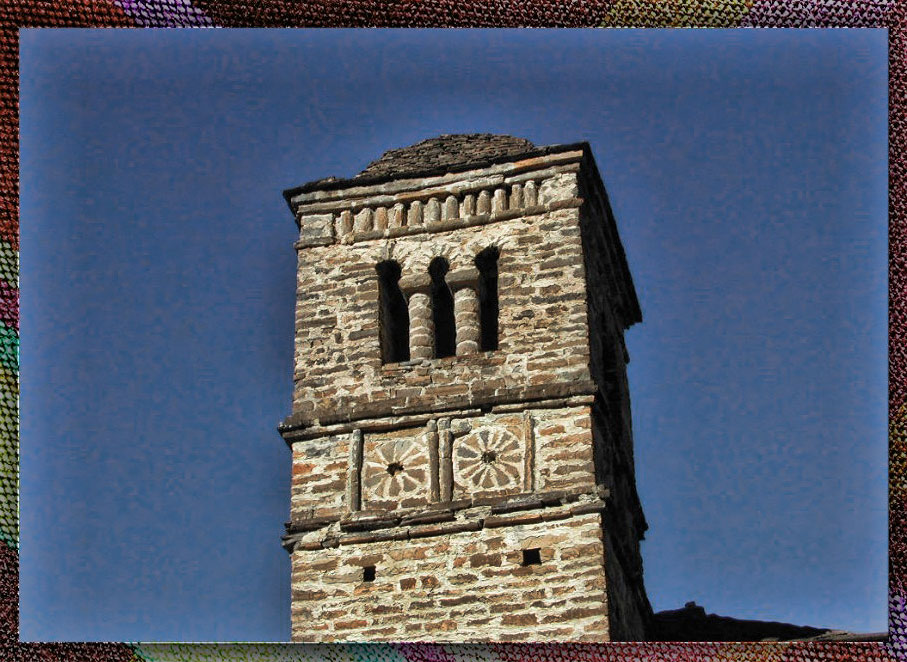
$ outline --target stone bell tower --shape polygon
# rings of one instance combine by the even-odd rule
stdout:
[[[292,452],[291,515],[283,541],[292,558],[292,637],[294,641],[596,641],[644,639],[652,612],[643,587],[639,542],[646,528],[635,484],[624,330],[642,317],[604,188],[587,143],[541,147],[513,136],[447,135],[388,152],[352,179],[327,178],[284,192],[299,227],[293,412],[279,427]]]

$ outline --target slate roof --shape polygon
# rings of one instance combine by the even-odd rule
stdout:
[[[362,171],[356,175],[353,179],[377,177],[414,172],[432,171],[455,165],[465,165],[473,163],[482,163],[488,160],[514,156],[534,151],[537,147],[527,139],[512,136],[483,133],[474,134],[445,134],[405,147],[386,151],[381,157],[371,163]]]
[[[389,150],[352,178],[326,177],[285,190],[283,194],[290,209],[294,211],[291,199],[298,194],[315,190],[332,190],[351,186],[372,185],[404,176],[413,177],[427,177],[488,166],[513,160],[517,157],[529,158],[573,150],[589,150],[588,142],[549,145],[538,147],[527,139],[506,135],[477,133],[473,134],[446,134],[425,140],[406,147]]]

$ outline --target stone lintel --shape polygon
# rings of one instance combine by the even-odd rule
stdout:
[[[415,515],[401,518],[400,524],[404,526],[411,525],[434,524],[456,520],[453,511],[447,510],[446,511],[432,512]]]
[[[389,513],[361,511],[342,518],[332,518],[326,517],[297,520],[285,523],[287,538],[304,534],[319,529],[337,525],[342,532],[356,533],[401,527],[433,526],[437,527],[464,523],[456,518],[456,514],[465,510],[490,506],[490,517],[498,517],[492,522],[507,521],[510,514],[536,510],[556,509],[574,504],[568,511],[573,514],[600,511],[611,496],[608,487],[599,485],[592,489],[559,490],[537,493],[526,493],[505,497],[464,499],[427,505],[419,509],[402,510]]]
[[[441,535],[448,535],[461,532],[482,530],[482,520],[474,520],[472,521],[460,521],[423,526],[413,527],[408,530],[408,536],[410,539],[414,538],[429,537]]]
[[[322,541],[308,542],[303,542],[299,540],[299,534],[289,534],[282,537],[282,545],[287,552],[291,553],[298,550],[305,551],[312,551],[319,550],[324,548]]]
[[[396,540],[405,540],[409,537],[406,530],[386,530],[382,531],[374,531],[352,534],[341,536],[338,540],[339,545],[361,544],[363,543]]]
[[[348,423],[325,425],[298,426],[285,433],[283,425],[278,428],[289,446],[298,441],[307,440],[320,437],[347,433],[355,429],[361,429],[365,432],[384,432],[409,427],[419,427],[439,417],[434,412],[424,414],[398,416],[358,420],[355,425]],[[450,410],[446,415],[460,417],[472,417],[482,415],[481,409]]]
[[[477,268],[473,267],[468,267],[449,272],[444,279],[450,288],[455,289],[461,287],[475,287],[479,280],[480,274]]]
[[[300,519],[293,522],[286,522],[285,527],[288,532],[304,532],[313,531],[329,525],[337,521],[337,517],[311,517],[313,518]]]
[[[371,515],[363,514],[360,517],[358,513],[345,519],[334,519],[339,522],[341,530],[346,531],[367,531],[376,529],[393,527],[400,525],[401,517],[387,514]]]
[[[416,274],[408,274],[399,279],[399,286],[405,295],[421,292],[426,293],[430,292],[432,284],[431,278],[428,273],[420,273]]]

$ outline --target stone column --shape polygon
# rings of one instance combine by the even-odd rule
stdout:
[[[476,198],[474,194],[471,193],[464,196],[462,208],[460,214],[460,216],[464,218],[476,214]]]
[[[353,218],[350,210],[345,210],[340,213],[338,233],[341,237],[353,231]]]
[[[479,303],[477,290],[479,271],[473,267],[448,273],[446,280],[454,295],[454,312],[456,331],[456,356],[479,352],[480,344],[480,328]]]
[[[473,286],[464,285],[455,291],[454,298],[454,312],[456,328],[456,356],[479,352],[480,327],[478,294]]]
[[[420,287],[416,289],[411,289],[407,292],[410,323],[410,360],[431,359],[434,355],[434,326],[432,313],[431,300],[428,287]]]
[[[354,221],[354,231],[359,232],[365,232],[373,230],[373,211],[369,208],[364,208],[356,214]]]
[[[386,207],[378,207],[375,212],[375,229],[380,231],[384,231],[388,226],[389,221],[388,216],[388,211]]]

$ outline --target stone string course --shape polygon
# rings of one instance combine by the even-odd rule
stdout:
[[[522,158],[520,139],[448,136],[390,152],[378,161],[387,180],[333,180],[287,192],[299,226],[293,412],[279,427],[292,452],[291,507],[283,543],[292,558],[292,634],[294,641],[600,641],[642,638],[652,614],[643,587],[639,542],[646,525],[636,496],[623,331],[639,319],[639,308],[603,186],[587,147],[535,148],[528,141]],[[388,363],[383,356],[377,265],[390,259],[400,266],[399,286],[408,310],[410,360]],[[437,358],[429,265],[439,256],[447,261],[456,336],[454,357]],[[498,346],[482,352],[476,256],[490,248],[497,250]],[[417,177],[393,176],[393,163],[456,162],[449,150],[475,144],[472,154],[486,158],[499,143],[511,159]]]

